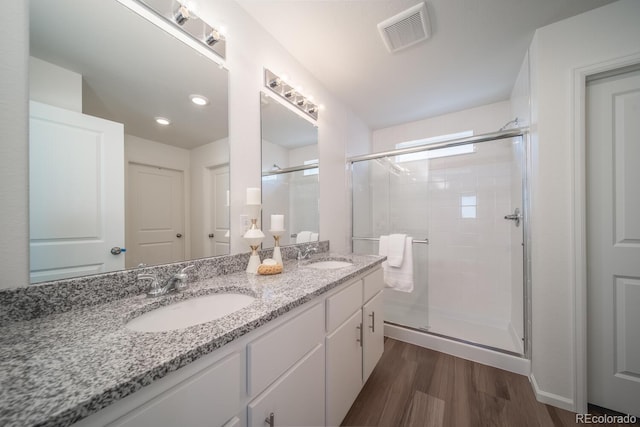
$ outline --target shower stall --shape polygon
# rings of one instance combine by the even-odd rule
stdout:
[[[386,288],[384,292],[385,321],[388,325],[473,346],[480,349],[520,357],[528,356],[527,253],[528,196],[527,185],[528,140],[525,131],[513,130],[357,157],[350,159],[352,194],[352,248],[354,253],[378,254],[379,236],[400,233],[413,237],[412,251],[414,289],[409,293]]]

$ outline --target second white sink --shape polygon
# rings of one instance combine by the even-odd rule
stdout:
[[[126,324],[126,328],[140,332],[160,332],[180,329],[208,322],[225,316],[248,306],[256,299],[245,294],[225,293],[198,297],[158,308],[143,314],[133,319]]]
[[[346,261],[332,260],[325,260],[323,261],[313,262],[307,265],[307,267],[317,269],[337,269],[351,266],[354,264]]]

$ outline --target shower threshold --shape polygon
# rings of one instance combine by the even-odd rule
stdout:
[[[417,332],[422,333],[441,338],[451,341],[476,347],[487,350],[498,352],[512,356],[522,358],[525,356],[518,352],[513,351],[464,339],[459,338],[444,334],[432,331],[430,327],[413,327],[384,320],[384,324]]]

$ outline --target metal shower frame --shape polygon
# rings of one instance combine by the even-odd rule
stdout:
[[[524,145],[523,156],[522,201],[523,251],[523,309],[524,341],[524,354],[518,354],[504,350],[468,342],[451,337],[446,338],[471,344],[476,346],[519,356],[531,360],[531,252],[530,210],[531,204],[530,191],[531,152],[528,128],[518,128],[474,136],[459,138],[430,144],[363,155],[347,158],[347,165],[349,173],[349,188],[352,195],[350,199],[351,234],[351,249],[353,253],[353,240],[360,240],[353,235],[353,167],[354,163],[407,154],[429,151],[439,149],[511,138],[521,138]],[[433,334],[430,332],[418,330],[423,333]],[[400,325],[405,328],[412,329],[412,328]]]

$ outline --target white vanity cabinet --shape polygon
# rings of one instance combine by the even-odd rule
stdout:
[[[318,303],[282,325],[247,345],[247,391],[252,399],[247,408],[247,425],[256,427],[269,425],[278,426],[323,426],[325,402],[324,371],[325,364],[324,349],[324,304]]]
[[[383,319],[383,293],[380,291],[370,300],[363,306],[363,382],[366,382],[377,363],[380,359],[384,350]]]
[[[203,426],[219,427],[270,426],[334,426],[340,424],[383,352],[382,270],[376,269],[273,320],[215,351],[154,382],[135,393],[78,422],[75,427],[98,426],[126,427]]]
[[[261,394],[248,404],[248,426],[254,427],[275,426],[324,426],[324,348],[322,344],[317,344],[314,349],[279,378]]]
[[[216,427],[237,425],[241,405],[242,389],[241,384],[243,361],[240,353],[234,352],[213,363],[206,357],[184,368],[183,375],[170,375],[153,383],[141,391],[126,398],[79,422],[73,426],[143,427],[178,426],[207,426]]]
[[[326,425],[337,426],[341,423],[381,356],[384,344],[383,329],[382,296],[383,281],[382,271],[378,269],[361,279],[355,281],[344,289],[326,299],[327,320],[326,355]]]

